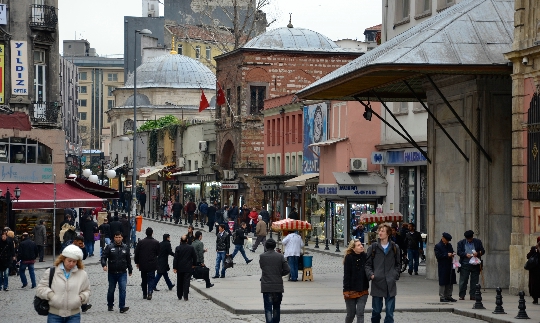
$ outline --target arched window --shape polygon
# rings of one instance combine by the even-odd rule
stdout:
[[[125,134],[133,131],[133,121],[132,119],[128,119],[124,122],[123,133]]]
[[[4,138],[0,139],[0,163],[9,163],[32,164],[52,164],[52,149],[45,145],[35,140],[29,138],[15,137],[8,138]]]

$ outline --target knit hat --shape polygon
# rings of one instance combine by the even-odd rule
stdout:
[[[77,260],[82,260],[83,258],[83,253],[79,247],[75,245],[69,245],[62,251],[62,255],[67,258],[69,258]]]

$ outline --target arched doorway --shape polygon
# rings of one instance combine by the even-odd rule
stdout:
[[[227,140],[223,146],[223,148],[221,154],[221,160],[220,165],[225,169],[229,170],[233,169],[234,164],[236,160],[236,156],[235,149],[234,145],[231,140]]]

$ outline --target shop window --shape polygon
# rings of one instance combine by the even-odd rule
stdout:
[[[0,139],[0,162],[18,163],[35,164],[33,163],[46,164],[52,164],[52,149],[35,140],[24,138],[13,137],[7,138]]]

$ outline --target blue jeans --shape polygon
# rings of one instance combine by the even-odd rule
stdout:
[[[172,282],[171,282],[167,272],[164,273],[158,273],[155,278],[155,280],[153,284],[153,288],[155,291],[155,287],[156,289],[158,283],[162,276],[163,276],[167,285],[170,290],[173,286]]]
[[[290,269],[290,279],[293,281],[297,281],[298,279],[298,266],[299,256],[288,256],[287,259]]]
[[[85,240],[84,242],[86,250],[89,256],[94,254],[94,246],[95,242],[92,236],[92,240]]]
[[[116,284],[118,284],[119,290],[119,308],[122,309],[125,307],[126,292],[127,278],[127,273],[126,272],[122,273],[109,273],[108,278],[109,286],[107,296],[107,303],[109,307],[114,307],[114,293],[116,288]]]
[[[53,314],[49,313],[47,319],[47,323],[80,323],[81,321],[81,317],[80,313],[67,317],[63,317]]]
[[[25,273],[26,268],[28,267],[28,270],[30,275],[31,283],[32,283],[31,287],[36,287],[36,282],[34,270],[34,264],[24,264],[21,262],[19,270],[19,274],[23,285],[27,285],[27,279]]]
[[[0,271],[0,290],[3,286],[3,289],[8,289],[9,267],[4,270]]]
[[[264,309],[265,313],[266,323],[280,323],[280,307],[282,299],[282,293],[263,293]]]
[[[39,257],[39,260],[40,262],[43,261],[44,255],[44,246],[42,245],[37,245]]]
[[[245,250],[243,245],[235,245],[235,248],[231,256],[234,259],[235,256],[239,250],[243,257],[246,262],[249,260],[246,255]]]
[[[383,297],[376,297],[372,296],[372,312],[371,323],[379,323],[381,318],[381,314],[383,305]],[[385,301],[386,315],[383,323],[394,323],[394,317],[393,319],[394,314],[395,304],[395,297],[390,297],[386,296],[388,297],[384,297]]]
[[[413,268],[415,273],[419,272],[418,271],[419,259],[419,250],[414,250],[408,249],[409,268],[408,270],[410,274],[413,270]],[[413,261],[414,263],[414,269],[413,266]]]
[[[221,264],[221,276],[225,277],[225,271],[224,262],[226,254],[225,251],[218,251],[217,254],[216,259],[215,272],[215,276],[219,276],[219,272],[220,266]]]

